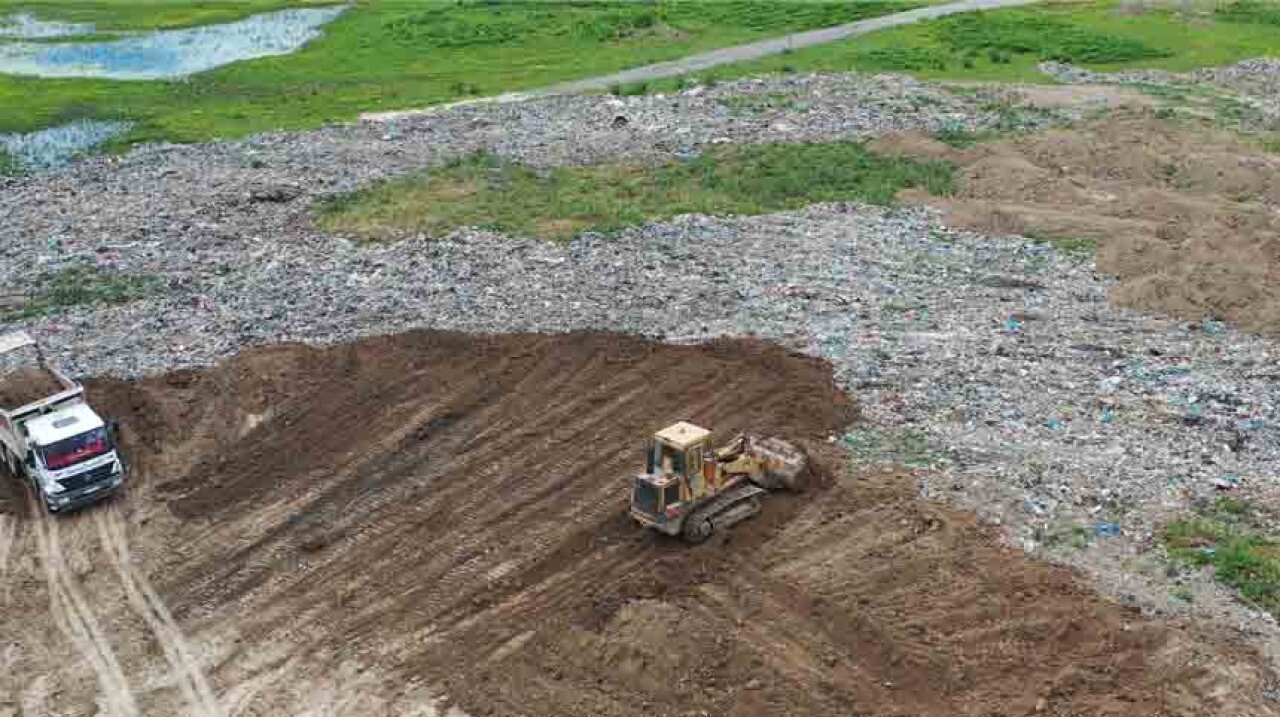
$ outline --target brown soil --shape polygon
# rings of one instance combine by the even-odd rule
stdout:
[[[960,152],[921,137],[899,137],[879,141],[878,148],[919,156],[947,158],[961,165],[959,192],[946,200],[911,192],[904,197],[945,209],[951,224],[986,232],[1065,238],[1089,238],[1098,242],[1097,268],[1121,280],[1112,298],[1120,305],[1157,310],[1190,319],[1214,317],[1236,321],[1249,331],[1280,332],[1280,155],[1265,153],[1239,136],[1202,127],[1177,126],[1143,110],[1128,110],[1072,128],[994,142]]]
[[[7,409],[16,409],[60,392],[63,388],[51,373],[41,368],[31,368],[14,371],[0,377],[0,407]]]
[[[910,475],[849,476],[842,452],[826,440],[856,417],[825,364],[750,340],[678,348],[615,335],[481,337],[417,332],[323,350],[290,346],[251,351],[219,367],[130,383],[103,379],[90,386],[97,407],[119,421],[136,473],[127,499],[58,521],[66,561],[129,675],[153,675],[132,681],[143,714],[176,714],[187,710],[169,681],[155,676],[160,652],[126,606],[94,536],[122,514],[138,561],[197,649],[214,690],[240,714],[381,714],[349,691],[376,691],[395,702],[426,688],[474,715],[1134,715],[1265,714],[1257,653],[1192,627],[1155,622],[1096,596],[1072,572],[1030,561],[968,515],[917,500]],[[696,549],[642,531],[625,519],[626,478],[639,466],[641,438],[677,418],[693,420],[726,435],[748,428],[786,436],[811,452],[817,478],[805,494],[770,496],[763,515]],[[93,714],[93,681],[51,626],[50,599],[37,560],[18,560],[14,591],[0,617],[0,644],[57,646],[21,651],[0,670],[0,694],[29,694],[40,683],[54,714]],[[319,710],[313,700],[343,692],[332,712]]]

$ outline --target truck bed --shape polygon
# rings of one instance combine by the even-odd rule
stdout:
[[[43,368],[22,368],[0,377],[0,409],[13,410],[61,392],[67,389],[51,372]]]

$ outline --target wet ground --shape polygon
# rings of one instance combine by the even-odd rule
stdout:
[[[0,72],[47,78],[91,78],[121,80],[155,80],[180,78],[243,60],[290,54],[320,35],[321,28],[346,10],[345,6],[320,8],[300,8],[256,15],[236,22],[135,34],[106,41],[65,42],[18,42],[0,43]],[[16,36],[27,37],[44,37],[54,30],[64,35],[67,26],[51,25],[30,20],[12,25]]]

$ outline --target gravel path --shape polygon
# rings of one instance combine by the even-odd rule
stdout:
[[[1108,307],[1109,282],[1085,263],[1023,238],[991,238],[946,229],[926,210],[836,204],[759,217],[682,217],[625,231],[615,239],[587,235],[567,245],[465,230],[439,242],[416,238],[382,246],[363,246],[313,230],[307,214],[310,198],[413,170],[480,147],[537,165],[572,164],[618,157],[645,162],[686,155],[710,143],[862,137],[909,128],[988,127],[1006,115],[983,94],[961,96],[905,77],[838,75],[744,81],[670,97],[554,97],[521,104],[462,107],[391,123],[370,123],[206,145],[144,147],[121,159],[95,159],[62,173],[10,183],[0,193],[0,282],[32,288],[44,273],[87,259],[112,270],[162,275],[169,285],[162,294],[125,307],[75,310],[27,324],[75,374],[144,374],[215,361],[246,345],[287,341],[328,342],[419,327],[485,332],[609,329],[694,342],[714,335],[755,333],[832,361],[839,379],[863,404],[866,423],[843,437],[867,463],[894,462],[921,467],[921,494],[968,506],[1002,527],[1007,543],[1088,569],[1106,592],[1150,610],[1221,620],[1274,649],[1280,633],[1273,618],[1245,608],[1205,576],[1167,577],[1153,532],[1163,519],[1211,499],[1222,490],[1275,503],[1280,487],[1280,380],[1274,343],[1218,324],[1193,325]],[[730,97],[782,94],[789,99],[776,107],[745,112]],[[1092,545],[1075,549],[1060,538],[1079,526]],[[1064,118],[1027,112],[1021,121],[1038,127]],[[1190,604],[1169,597],[1175,587],[1196,596]]]
[[[607,75],[563,83],[541,89],[461,102],[457,104],[500,103],[519,101],[530,98],[606,90],[613,86],[680,76],[723,65],[744,62],[812,46],[829,43],[877,31],[960,13],[1032,4],[1043,0],[962,0],[958,2],[926,7],[832,27],[791,34],[782,37],[714,50],[671,61],[656,63]],[[421,110],[405,110],[362,115],[362,119],[375,121],[401,118],[435,110],[429,108]]]

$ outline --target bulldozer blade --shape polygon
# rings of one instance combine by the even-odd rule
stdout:
[[[782,439],[774,437],[753,440],[749,450],[763,462],[765,487],[771,490],[782,488],[793,491],[801,489],[803,480],[806,476],[809,465],[808,457],[801,449]]]

